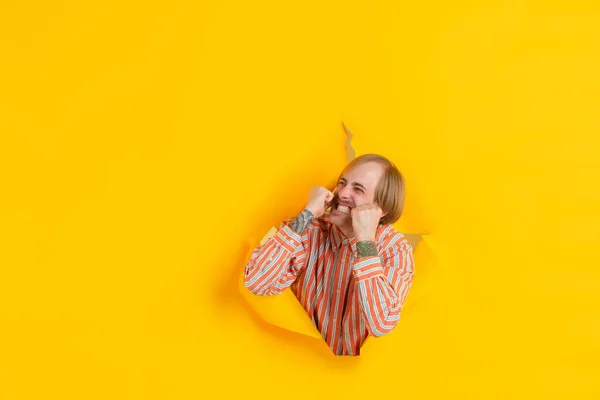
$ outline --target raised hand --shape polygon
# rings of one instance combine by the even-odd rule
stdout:
[[[376,231],[378,227],[380,219],[382,216],[382,209],[376,204],[365,204],[354,208],[351,210],[352,224],[355,237],[358,242],[363,241],[375,241]]]
[[[309,210],[314,216],[315,219],[323,215],[329,204],[334,198],[334,194],[326,188],[321,186],[317,186],[312,188],[307,202],[305,208]]]

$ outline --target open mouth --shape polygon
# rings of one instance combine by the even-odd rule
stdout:
[[[350,214],[351,210],[351,208],[350,207],[346,205],[338,204],[336,208],[336,210],[342,213],[349,214]]]

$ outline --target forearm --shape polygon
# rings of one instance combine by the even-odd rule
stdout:
[[[254,250],[245,268],[245,286],[252,292],[259,295],[271,295],[280,293],[292,284],[303,267],[306,255],[302,238],[302,234],[313,219],[309,211],[303,210],[296,218],[281,226],[274,237],[269,239],[264,245],[259,247]]]
[[[357,259],[359,260],[370,257],[379,256],[378,248],[376,242],[372,240],[359,240],[357,243]]]
[[[372,336],[382,336],[392,331],[396,326],[400,319],[401,305],[398,300],[398,296],[393,289],[382,272],[374,272],[372,276],[358,282],[359,303],[369,331]]]
[[[303,209],[289,224],[290,228],[300,235],[302,235],[307,227],[309,226],[314,219],[314,214],[307,209]]]
[[[403,298],[398,291],[404,290],[401,280],[397,280],[399,263],[394,263],[398,258],[389,259],[390,251],[386,252],[381,258],[376,243],[370,241],[357,242],[357,257],[353,267],[353,272],[358,284],[359,303],[370,333],[374,336],[382,336],[392,331],[399,321]],[[382,264],[382,258],[393,262],[386,265]],[[398,283],[398,287],[393,284]]]

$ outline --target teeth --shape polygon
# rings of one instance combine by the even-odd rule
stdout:
[[[348,213],[350,212],[350,208],[348,206],[342,205],[338,205],[337,210],[344,213]]]

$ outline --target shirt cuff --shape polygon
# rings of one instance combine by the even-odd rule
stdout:
[[[288,251],[293,254],[297,251],[301,250],[302,246],[302,237],[298,233],[291,229],[288,225],[284,225],[277,233],[274,237],[274,240],[279,244],[283,246]]]
[[[383,275],[383,269],[381,264],[381,260],[379,256],[371,256],[369,257],[364,257],[354,263],[353,268],[353,274],[357,281],[361,281],[369,279],[375,277]]]

